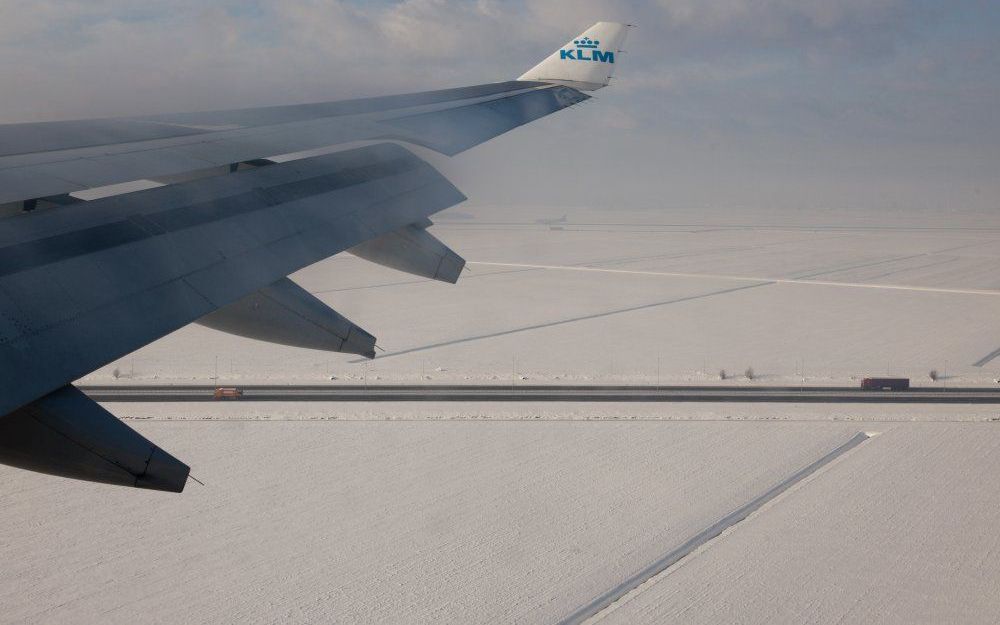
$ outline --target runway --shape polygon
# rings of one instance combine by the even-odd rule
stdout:
[[[455,386],[383,385],[324,386],[320,385],[257,385],[239,386],[242,397],[216,400],[214,396],[215,385],[160,385],[82,386],[78,387],[93,399],[100,402],[203,402],[226,401],[261,402],[405,402],[421,401],[456,402],[668,402],[773,403],[877,403],[908,404],[1000,404],[1000,389],[980,388],[916,388],[905,391],[868,391],[853,387],[797,387],[759,386],[731,387],[709,386],[628,386],[516,385],[459,385]]]

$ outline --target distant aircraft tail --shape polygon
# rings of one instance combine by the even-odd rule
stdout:
[[[526,80],[562,84],[581,90],[591,91],[599,89],[609,84],[620,56],[629,26],[624,24],[611,22],[599,22],[570,41],[539,64],[521,76],[519,80]]]

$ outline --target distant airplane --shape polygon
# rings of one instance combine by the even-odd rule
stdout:
[[[466,262],[428,232],[429,216],[467,198],[429,164],[393,141],[421,146],[452,156],[538,118],[590,99],[585,93],[609,85],[628,28],[622,24],[601,21],[514,81],[371,99],[159,116],[0,125],[0,211],[14,212],[0,222],[0,463],[53,475],[140,488],[182,492],[190,468],[134,431],[71,385],[74,380],[192,322],[234,334],[289,345],[374,357],[375,338],[290,280],[287,275],[345,250],[365,259],[417,275],[454,283]],[[277,156],[365,141],[363,147],[293,160]],[[84,200],[114,190],[120,194]]]

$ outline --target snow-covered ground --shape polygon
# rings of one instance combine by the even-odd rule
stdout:
[[[108,408],[192,466],[207,486],[190,485],[180,497],[65,480],[0,467],[0,623],[553,622],[568,616],[861,431],[880,433],[798,484],[597,616],[612,623],[997,622],[1000,618],[998,549],[1000,410],[994,406],[485,403],[233,403],[112,404]],[[1000,307],[1000,216],[947,213],[633,211],[464,206],[442,214],[434,231],[470,261],[470,270],[455,287],[421,280],[343,255],[298,273],[294,279],[378,337],[386,351],[375,361],[264,344],[190,326],[88,376],[85,382],[352,383],[599,383],[850,384],[870,374],[908,375],[919,385],[993,385],[1000,374]],[[752,366],[757,379],[718,381],[719,369],[738,375]]]
[[[540,420],[583,421],[838,421],[859,423],[930,422],[1000,422],[1000,406],[989,404],[952,405],[909,404],[729,403],[700,402],[673,404],[669,403],[511,402],[468,403],[464,402],[306,402],[223,402],[109,403],[104,406],[124,420],[205,421],[425,421],[529,421]]]
[[[1000,373],[1000,358],[975,366],[1000,347],[1000,218],[980,215],[823,211],[764,214],[546,209],[464,208],[443,213],[433,231],[470,261],[469,270],[456,286],[421,280],[344,254],[300,272],[294,278],[329,304],[379,337],[384,353],[371,363],[349,356],[274,346],[190,326],[88,376],[87,382],[110,382],[116,368],[121,382],[207,382],[216,377],[223,383],[333,381],[479,383],[529,380],[533,383],[702,383],[718,381],[720,369],[739,378],[749,366],[762,384],[852,384],[863,375],[907,375],[920,385],[994,384]],[[568,221],[550,226],[536,221],[565,215]],[[928,375],[933,369],[940,375],[935,384]]]
[[[592,601],[728,514],[862,431],[878,433],[598,616],[622,623],[927,622],[994,622],[1000,618],[998,540],[1000,501],[993,477],[1000,468],[1000,423],[781,421],[764,406],[735,410],[737,418],[713,420],[663,404],[578,408],[577,421],[544,415],[553,406],[519,405],[528,421],[512,418],[515,407],[425,404],[401,406],[408,419],[335,420],[274,403],[271,413],[291,420],[240,420],[236,405],[206,409],[205,420],[166,420],[154,404],[124,406],[133,426],[189,462],[207,486],[191,484],[181,496],[75,482],[1,467],[0,623],[255,623],[292,622],[397,623],[553,623]],[[985,419],[977,410],[947,406],[915,416],[923,420]],[[469,419],[456,421],[454,413],[463,408]]]
[[[1000,623],[1000,535],[996,530],[1000,517],[1000,497],[995,478],[1000,468],[1000,437],[995,427],[972,424],[962,425],[921,424],[891,428],[763,510],[687,560],[658,577],[610,609],[602,623],[850,623]]]

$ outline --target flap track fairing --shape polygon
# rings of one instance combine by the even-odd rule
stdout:
[[[465,260],[428,232],[426,228],[431,222],[421,221],[360,244],[348,250],[354,255],[378,264],[419,276],[454,284],[458,279],[465,265]]]
[[[290,279],[285,278],[234,303],[219,309],[196,321],[201,325],[228,333],[282,345],[353,354],[374,358],[376,338],[338,313]]]

